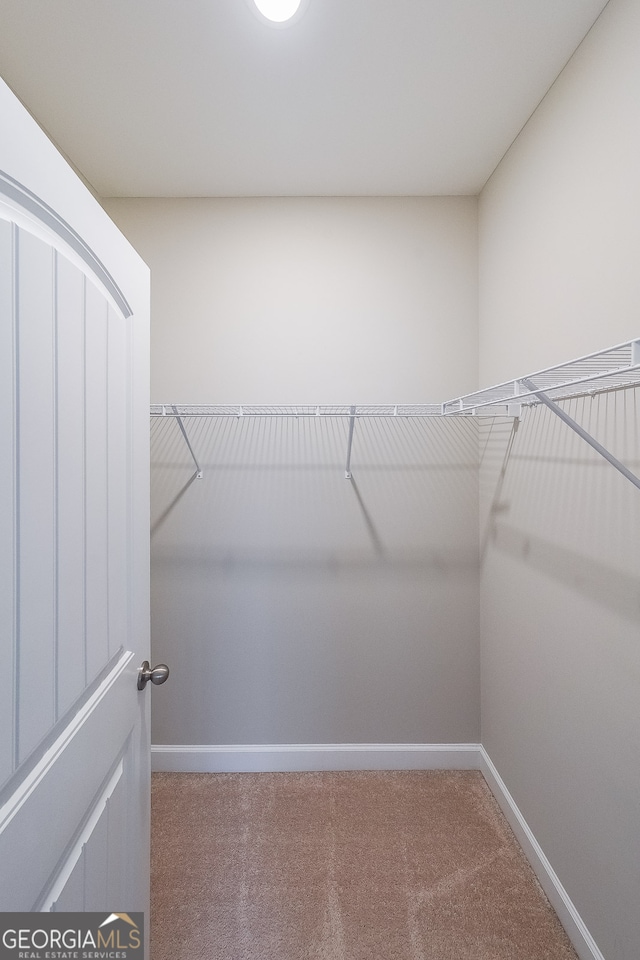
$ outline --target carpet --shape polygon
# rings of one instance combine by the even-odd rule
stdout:
[[[577,960],[576,954],[480,773],[475,771],[406,771],[250,774],[153,774],[151,960]]]

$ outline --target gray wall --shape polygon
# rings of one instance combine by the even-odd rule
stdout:
[[[223,199],[105,200],[106,209],[150,265],[153,272],[152,401],[192,403],[343,403],[422,402],[475,389],[477,377],[477,201],[473,198],[300,198],[292,199]]]
[[[482,741],[607,960],[635,960],[640,954],[640,708],[640,498],[638,491],[542,407],[527,414],[508,453],[510,426],[498,421],[483,436],[481,536],[484,546],[481,587],[482,675]],[[640,84],[640,7],[635,0],[613,0],[492,177],[480,199],[480,380],[491,383],[640,335],[640,128],[637,115]],[[637,391],[566,402],[567,410],[639,474],[640,468]]]
[[[345,481],[346,420],[235,420],[188,423],[205,477],[189,484],[193,469],[174,421],[155,422],[152,443],[152,644],[154,658],[171,664],[172,680],[153,701],[153,740],[167,744],[399,742],[477,742],[479,736],[477,518],[477,433],[474,423],[360,421],[356,427],[352,463],[354,484]],[[417,402],[454,395],[475,387],[477,348],[477,205],[475,199],[111,200],[106,207],[151,267],[153,400],[157,402],[316,403]]]

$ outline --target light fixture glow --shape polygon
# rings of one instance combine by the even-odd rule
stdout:
[[[261,14],[267,19],[275,23],[283,23],[292,18],[296,13],[300,6],[301,0],[254,0],[255,5]]]

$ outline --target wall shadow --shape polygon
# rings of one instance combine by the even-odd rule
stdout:
[[[545,407],[537,406],[526,410],[520,428],[515,434],[506,421],[497,420],[481,427],[480,445],[481,527],[481,563],[493,548],[627,619],[640,620],[640,495],[637,488]],[[638,388],[564,401],[566,411],[635,472],[640,462],[640,438],[638,404]]]

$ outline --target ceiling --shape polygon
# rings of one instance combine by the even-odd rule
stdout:
[[[461,195],[478,193],[509,146],[604,7],[607,0],[308,0],[303,16],[287,28],[270,27],[253,14],[249,0],[0,0],[0,74],[100,196],[256,196]]]

